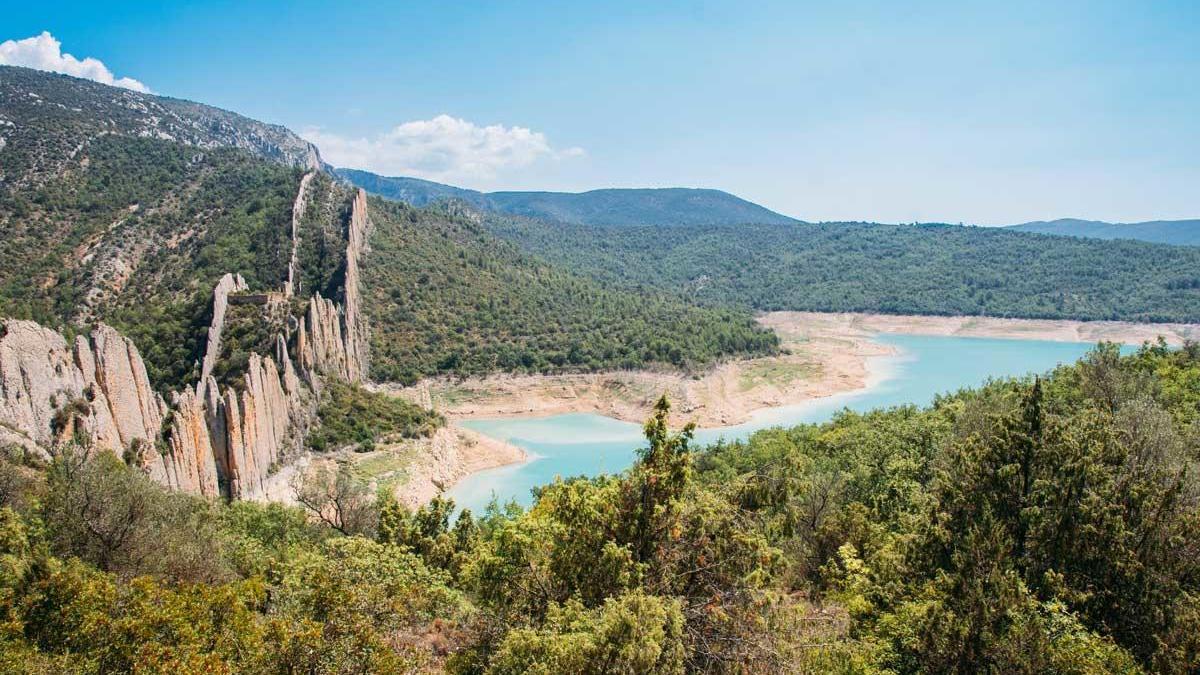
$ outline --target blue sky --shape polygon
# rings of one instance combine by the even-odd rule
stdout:
[[[1069,216],[1122,221],[1200,216],[1200,1],[1170,2],[825,2],[387,3],[7,3],[0,25],[0,41],[52,33],[65,53],[100,59],[116,76],[136,78],[157,93],[198,100],[293,128],[315,138],[332,161],[392,173],[414,174],[476,188],[580,190],[600,187],[687,186],[720,188],[806,220],[942,221],[993,224]]]

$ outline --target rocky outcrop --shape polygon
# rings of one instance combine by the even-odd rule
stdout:
[[[169,431],[166,438],[169,449],[168,453],[160,455],[160,464],[150,464],[150,475],[163,484],[185,492],[213,497],[223,494],[217,460],[209,430],[205,400],[194,391],[186,390],[173,397]]]
[[[0,324],[0,440],[45,450],[71,437],[82,437],[90,447],[134,458],[152,478],[167,486],[194,494],[253,499],[267,495],[275,470],[301,453],[323,379],[331,377],[352,383],[364,380],[367,364],[367,336],[360,309],[359,260],[365,251],[369,225],[365,192],[359,190],[353,199],[347,233],[344,289],[340,303],[314,294],[302,319],[291,323],[281,320],[272,355],[251,354],[241,382],[223,389],[213,377],[229,304],[249,299],[246,281],[239,275],[225,274],[213,290],[212,313],[197,386],[170,394],[170,407],[152,390],[142,359],[131,341],[104,324],[70,344],[60,333],[27,321],[8,320]],[[295,239],[307,199],[311,172],[303,178],[293,210],[293,256],[283,291],[264,294],[264,305],[290,311],[287,299],[297,280]],[[289,338],[293,338],[298,368],[288,351]]]
[[[359,271],[360,257],[366,254],[370,225],[366,194],[364,190],[358,189],[353,200],[350,222],[348,227],[345,269],[343,320],[347,362],[347,380],[353,382],[361,381],[367,373],[368,360],[367,333],[364,316],[361,312],[360,277]]]
[[[107,325],[101,324],[87,337],[80,335],[72,346],[57,332],[29,321],[5,320],[0,326],[0,423],[11,433],[17,433],[44,447],[79,434],[93,447],[119,452],[138,443],[153,444],[159,435],[167,408],[161,397],[152,391],[142,358],[132,342]]]
[[[206,382],[212,373],[220,352],[220,339],[225,323],[225,317],[228,307],[230,293],[247,291],[247,284],[240,274],[236,275],[227,273],[219,281],[213,290],[212,320],[208,329],[207,338],[202,364],[200,382],[201,386]]]
[[[304,216],[308,203],[308,193],[309,185],[316,171],[308,171],[301,180],[297,196],[294,202],[293,207],[291,226],[291,253],[286,281],[284,282],[283,291],[287,297],[291,297],[299,290],[296,276],[298,267],[299,231],[300,223]]]
[[[351,216],[347,231],[347,242],[343,302],[339,304],[320,296],[310,298],[309,307],[297,330],[296,351],[301,372],[309,383],[314,384],[318,375],[333,376],[349,382],[361,382],[366,376],[368,365],[367,329],[360,305],[359,270],[360,259],[366,252],[370,226],[365,192],[358,189],[352,203]]]

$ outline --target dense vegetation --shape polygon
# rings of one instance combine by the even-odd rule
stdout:
[[[1200,249],[1126,241],[1106,241],[1047,236],[992,228],[858,224],[713,226],[709,227],[582,227],[492,217],[488,229],[531,252],[604,281],[669,290],[707,304],[746,306],[761,310],[854,311],[946,315],[985,315],[1005,317],[1200,322]]]
[[[134,339],[141,349],[154,383],[161,386],[187,381],[202,344],[214,284],[225,272],[241,273],[253,289],[275,289],[285,273],[290,247],[287,224],[299,177],[295,170],[266,163],[239,151],[219,149],[200,153],[166,141],[105,136],[89,141],[75,168],[34,188],[0,189],[0,219],[7,233],[0,245],[0,315],[31,319],[50,326],[105,320]]]
[[[647,444],[635,466],[621,475],[556,482],[541,489],[528,512],[514,507],[452,518],[453,506],[441,498],[412,513],[384,494],[373,498],[341,471],[300,490],[311,515],[281,505],[219,504],[165,492],[110,457],[65,452],[42,472],[5,460],[0,469],[0,663],[7,672],[386,672],[533,673],[820,672],[1189,673],[1200,668],[1200,502],[1196,425],[1200,415],[1200,349],[1150,346],[1129,357],[1105,346],[1046,378],[996,382],[940,399],[930,407],[841,414],[829,423],[763,431],[746,442],[693,449],[689,430],[669,432],[664,401],[646,426]]]
[[[311,450],[319,452],[350,446],[359,451],[372,450],[377,442],[428,436],[445,423],[441,415],[396,397],[355,386],[334,381],[327,384],[317,411],[320,426],[309,434],[306,441]]]
[[[443,373],[472,374],[499,371],[550,372],[642,367],[657,364],[674,368],[698,368],[726,356],[770,353],[778,347],[775,335],[756,326],[747,312],[722,309],[700,309],[665,294],[613,288],[562,270],[520,252],[489,234],[474,218],[447,205],[418,209],[379,199],[371,199],[372,249],[364,264],[365,308],[371,321],[371,369],[375,378],[411,382],[421,376]]]
[[[415,206],[425,206],[441,200],[457,200],[479,209],[516,216],[573,224],[604,225],[701,225],[754,223],[791,224],[798,221],[719,190],[679,188],[643,189],[602,189],[578,193],[515,191],[484,193],[409,177],[387,177],[360,170],[336,169],[338,175],[371,193]]]

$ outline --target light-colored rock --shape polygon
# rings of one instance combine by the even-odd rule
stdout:
[[[80,335],[72,350],[60,333],[28,321],[6,320],[0,326],[0,424],[46,448],[77,434],[83,436],[92,446],[120,453],[136,441],[153,442],[158,437],[166,407],[161,398],[152,390],[141,358],[133,344],[109,326],[101,324],[88,339]],[[59,415],[60,428],[55,429],[55,416],[65,409],[70,413]]]
[[[364,380],[368,371],[368,334],[365,318],[361,311],[361,297],[359,285],[359,262],[366,249],[370,226],[365,191],[358,190],[352,203],[345,263],[345,282],[343,302],[339,304],[317,295],[310,298],[309,308],[299,327],[297,337],[297,357],[302,375],[314,387],[317,375],[333,376],[348,382],[356,383]]]
[[[283,288],[283,292],[287,297],[291,297],[299,290],[296,275],[298,266],[299,226],[308,204],[308,188],[316,170],[307,173],[302,177],[296,198],[293,205],[291,228],[291,253],[288,270],[288,275]]]
[[[220,484],[215,455],[212,446],[205,400],[191,390],[186,390],[174,397],[168,437],[169,453],[163,454],[164,474],[160,482],[182,491],[212,497],[221,495]]]
[[[353,200],[351,215],[347,238],[344,302],[344,334],[347,358],[347,379],[351,382],[361,382],[366,376],[368,364],[367,330],[364,316],[361,312],[360,280],[359,269],[360,257],[366,254],[370,227],[366,194],[364,190],[358,189]]]
[[[225,323],[225,317],[229,302],[228,298],[231,293],[247,291],[248,287],[245,281],[240,274],[236,275],[226,273],[219,281],[214,288],[213,294],[212,319],[207,335],[207,339],[202,362],[201,375],[198,385],[197,393],[202,395],[201,387],[206,386],[215,366],[220,353],[220,339]]]

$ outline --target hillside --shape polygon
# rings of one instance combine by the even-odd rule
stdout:
[[[141,350],[152,382],[163,391],[195,381],[210,319],[214,284],[226,274],[241,275],[249,292],[275,292],[289,277],[289,258],[297,257],[296,291],[341,298],[349,201],[354,190],[319,169],[304,179],[304,170],[324,167],[315,148],[285,130],[202,105],[131,92],[78,79],[18,68],[1,68],[0,115],[5,142],[0,151],[0,223],[7,235],[0,243],[0,316],[33,320],[73,332],[103,320],[134,340]],[[772,351],[777,346],[772,334],[754,326],[748,314],[690,308],[680,301],[623,289],[611,289],[522,255],[462,217],[441,210],[400,212],[375,200],[370,207],[380,226],[370,230],[362,282],[376,301],[369,308],[378,352],[376,378],[411,377],[446,372],[536,371],[659,366],[696,369],[723,357]],[[229,343],[217,373],[236,383],[251,351],[271,351],[273,331],[255,329],[252,322],[244,338]]]
[[[604,189],[578,193],[546,192],[500,192],[484,193],[412,178],[379,176],[369,172],[347,169],[336,169],[339,175],[369,192],[419,207],[443,199],[458,199],[478,208],[510,215],[575,224],[598,225],[704,225],[754,223],[791,224],[799,222],[720,190],[678,188],[644,189]]]
[[[1133,223],[1113,223],[1074,219],[1060,219],[1052,221],[1036,221],[1012,226],[1008,228],[1017,231],[1101,239],[1129,239],[1177,245],[1200,245],[1200,220],[1152,221]]]
[[[372,325],[372,372],[380,379],[413,382],[418,376],[451,373],[462,375],[495,372],[574,372],[654,366],[695,371],[728,356],[771,353],[779,347],[775,334],[759,328],[745,311],[694,307],[672,295],[649,291],[633,292],[559,269],[493,237],[480,223],[476,214],[451,204],[420,209],[375,198],[370,202],[373,225],[372,248],[364,264],[365,306]]]
[[[273,162],[303,168],[317,168],[323,164],[316,148],[285,128],[252,120],[237,114],[190,101],[139,93],[77,78],[14,66],[0,66],[0,149],[4,150],[4,161],[0,166],[0,184],[27,186],[59,174],[85,148],[88,141],[111,135],[169,141],[200,149],[236,148]]]
[[[618,227],[571,226],[495,218],[489,220],[489,230],[529,251],[606,282],[659,288],[710,305],[736,305],[761,310],[851,311],[948,315],[983,315],[1007,317],[1200,322],[1200,249],[1122,240],[1110,241],[1046,236],[1003,229],[936,225],[827,224],[794,226]]]

